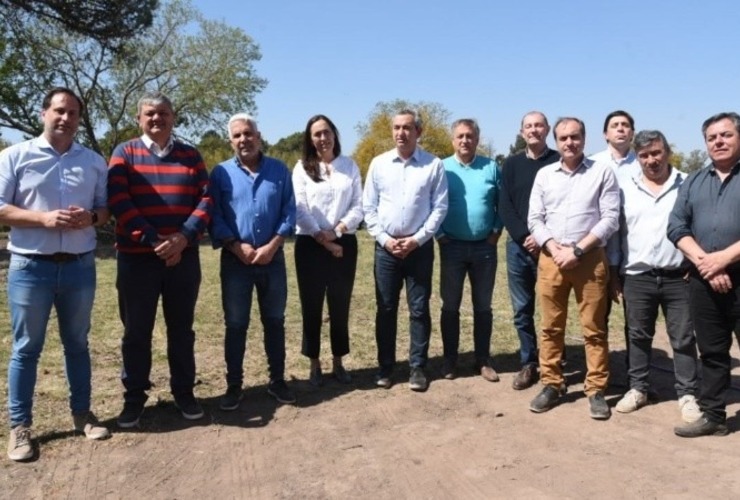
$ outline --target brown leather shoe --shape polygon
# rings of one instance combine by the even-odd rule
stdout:
[[[523,390],[528,388],[535,384],[538,378],[537,367],[535,364],[527,364],[516,374],[512,383],[512,388],[516,390]]]
[[[496,382],[500,381],[499,376],[495,370],[491,365],[490,361],[479,364],[479,369],[481,377],[490,382]]]

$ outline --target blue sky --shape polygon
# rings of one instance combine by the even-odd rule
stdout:
[[[635,116],[637,129],[658,128],[683,152],[704,147],[699,127],[705,118],[719,111],[740,110],[740,61],[738,56],[740,5],[734,0],[696,2],[688,0],[600,2],[596,0],[546,1],[427,1],[278,0],[256,1],[194,0],[194,4],[207,16],[241,27],[259,43],[263,57],[255,67],[270,84],[257,98],[259,126],[270,143],[303,128],[308,117],[319,112],[331,117],[340,129],[345,153],[350,153],[357,141],[356,124],[364,120],[377,102],[400,98],[438,102],[451,112],[451,118],[477,117],[485,140],[492,141],[497,152],[507,152],[516,135],[522,114],[533,109],[543,110],[552,122],[557,116],[573,115],[586,121],[588,153],[604,149],[602,126],[606,113],[623,108]]]

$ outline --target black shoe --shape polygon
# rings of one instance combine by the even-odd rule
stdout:
[[[536,397],[530,402],[530,411],[537,413],[542,413],[548,411],[558,404],[561,396],[565,394],[565,390],[547,384]]]
[[[694,422],[674,428],[674,432],[677,436],[690,438],[714,435],[715,436],[725,436],[730,432],[724,423],[720,423],[708,420],[705,416]]]
[[[409,388],[414,391],[421,392],[425,391],[428,387],[427,379],[422,368],[418,367],[412,367],[411,370],[409,380]]]
[[[290,390],[284,380],[276,380],[269,383],[267,392],[279,402],[285,404],[292,404],[296,402],[296,398],[294,394]]]
[[[523,390],[528,388],[535,384],[538,378],[537,365],[531,363],[526,365],[516,374],[512,383],[512,388],[516,390]]]
[[[180,410],[183,417],[188,420],[198,420],[204,416],[204,412],[201,406],[192,394],[184,394],[186,395],[181,395],[175,398],[175,407]]]
[[[323,384],[323,375],[320,365],[315,369],[310,370],[309,382],[311,386],[317,387],[321,387]]]
[[[387,389],[391,388],[393,384],[392,373],[392,369],[389,369],[381,367],[378,373],[375,377],[376,386]]]
[[[447,380],[452,380],[456,378],[457,374],[457,369],[456,362],[450,359],[446,358],[443,360],[442,377]]]
[[[599,391],[588,397],[590,409],[590,417],[597,420],[605,420],[609,419],[611,415],[611,411],[604,397],[603,393]]]
[[[124,402],[124,406],[117,420],[117,424],[119,427],[124,429],[131,428],[138,426],[142,414],[144,410],[144,404],[136,402]]]
[[[238,409],[243,396],[243,393],[241,385],[229,385],[226,392],[221,398],[219,408],[225,411],[232,411]]]
[[[343,365],[335,363],[333,366],[333,370],[332,374],[337,381],[343,384],[349,384],[352,382],[352,378],[343,366]]]

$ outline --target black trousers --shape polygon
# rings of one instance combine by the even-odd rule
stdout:
[[[730,350],[733,338],[733,332],[740,333],[740,273],[732,273],[731,278],[734,287],[730,292],[723,294],[713,291],[708,283],[693,271],[689,283],[690,310],[695,330],[702,367],[699,404],[707,419],[716,422],[724,422],[726,418],[726,398],[731,382],[731,361]]]
[[[343,356],[349,353],[349,313],[357,262],[357,238],[353,235],[345,234],[334,242],[343,247],[343,255],[340,259],[335,257],[312,237],[307,235],[297,235],[294,252],[297,278],[302,311],[303,329],[302,354],[312,359],[319,359],[323,305],[326,297],[330,319],[330,342],[333,356]]]

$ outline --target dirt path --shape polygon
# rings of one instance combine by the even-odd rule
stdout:
[[[208,414],[202,423],[185,424],[168,401],[148,408],[137,432],[116,432],[110,440],[96,444],[66,434],[42,436],[42,457],[31,464],[14,464],[5,459],[0,470],[0,490],[2,498],[535,498],[689,498],[730,498],[740,493],[740,391],[734,389],[728,413],[731,436],[685,440],[673,436],[672,427],[680,421],[673,394],[670,358],[658,357],[653,379],[660,401],[630,415],[615,414],[608,422],[595,422],[587,416],[587,402],[580,391],[582,356],[578,352],[569,365],[571,386],[566,402],[547,414],[535,415],[527,410],[536,388],[517,393],[510,388],[512,373],[503,374],[501,383],[491,384],[466,374],[454,381],[435,380],[427,393],[417,394],[407,390],[402,369],[397,375],[398,383],[390,390],[374,389],[370,370],[354,373],[356,383],[348,390],[331,381],[319,391],[300,381],[293,382],[300,398],[298,406],[277,406],[261,387],[249,389],[239,411],[226,413],[217,410],[217,388],[201,387],[199,394],[214,394],[203,401]],[[614,380],[619,380],[622,354],[613,355]],[[624,388],[615,386],[608,398],[614,404]],[[740,368],[734,368],[733,384],[740,387]]]

